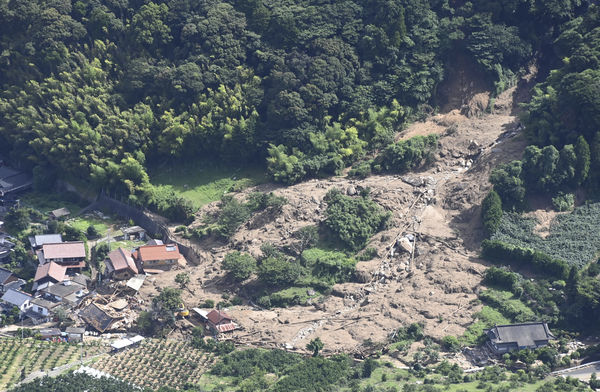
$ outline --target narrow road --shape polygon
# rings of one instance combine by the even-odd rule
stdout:
[[[13,386],[17,386],[21,384],[27,383],[37,378],[41,378],[47,376],[51,377],[55,377],[61,374],[74,367],[78,366],[82,366],[87,363],[88,363],[94,359],[107,354],[105,353],[101,353],[94,356],[86,358],[82,361],[78,360],[52,369],[46,370],[40,370],[32,373],[28,375],[19,383]]]
[[[596,361],[589,364],[578,366],[570,369],[566,369],[558,371],[559,372],[554,372],[554,374],[567,377],[571,377],[579,379],[579,380],[588,381],[593,373],[595,373],[600,376],[600,361]]]

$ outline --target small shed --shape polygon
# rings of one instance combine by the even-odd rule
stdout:
[[[67,327],[65,331],[67,335],[69,342],[82,342],[85,332],[85,327]]]
[[[145,240],[146,236],[146,232],[145,231],[142,227],[138,226],[132,226],[130,227],[126,227],[121,229],[121,230],[123,234],[123,239],[126,240]]]
[[[58,209],[57,209],[50,212],[50,218],[55,219],[60,219],[68,217],[70,215],[70,211],[67,208],[63,207]]]
[[[61,336],[62,332],[57,328],[45,328],[39,330],[40,338],[44,340],[47,340],[57,338]]]

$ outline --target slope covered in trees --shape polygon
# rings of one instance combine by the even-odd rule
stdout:
[[[383,148],[392,142],[393,133],[430,100],[445,73],[444,61],[458,51],[471,55],[500,87],[538,50],[559,37],[558,25],[585,11],[588,4],[578,1],[451,3],[443,1],[408,0],[283,1],[279,0],[139,1],[7,0],[0,2],[0,84],[0,145],[11,160],[28,169],[37,168],[38,176],[89,178],[96,187],[110,189],[146,205],[155,196],[146,174],[148,166],[167,161],[193,161],[209,158],[233,162],[267,162],[274,180],[294,183],[308,176],[333,174],[373,150]]]

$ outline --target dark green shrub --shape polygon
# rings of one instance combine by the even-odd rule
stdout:
[[[518,284],[520,280],[519,275],[505,268],[489,267],[485,272],[484,283],[498,286],[505,289],[509,290],[513,290]]]
[[[569,267],[563,260],[553,259],[544,253],[531,249],[518,247],[496,240],[484,240],[482,243],[482,257],[492,261],[520,264],[528,264],[544,274],[560,279],[565,279],[568,277]]]
[[[498,194],[492,189],[484,199],[482,203],[482,216],[483,224],[489,236],[496,231],[500,224],[502,216],[502,203],[500,198]]]
[[[461,347],[461,345],[458,339],[454,336],[447,335],[449,336],[445,336],[442,340],[442,347],[446,350],[452,352],[456,352],[460,351]]]
[[[226,255],[222,263],[223,269],[225,269],[234,280],[238,281],[242,281],[247,279],[256,271],[257,267],[257,262],[251,255],[246,253],[242,253],[238,251],[234,251]]]
[[[372,235],[384,228],[388,221],[391,215],[389,212],[384,212],[382,208],[366,196],[354,197],[343,196],[339,190],[331,190],[326,195],[325,200],[328,205],[326,212],[326,217],[324,224],[330,231],[336,239],[340,241],[350,249],[355,251],[363,248]]]
[[[372,247],[367,247],[365,250],[356,256],[356,259],[360,261],[368,261],[378,256],[378,254],[377,249],[376,249]]]
[[[348,172],[348,177],[363,179],[371,175],[372,171],[372,165],[373,161],[371,159],[370,161],[366,161],[360,162],[354,165]]]
[[[214,308],[215,304],[214,300],[208,299],[199,305],[202,308]]]
[[[377,167],[385,171],[401,173],[420,166],[433,160],[434,153],[438,146],[438,134],[434,134],[426,136],[416,136],[407,140],[402,140],[387,146],[379,156],[373,161],[373,168]]]
[[[574,208],[575,196],[571,193],[567,193],[559,192],[556,197],[552,198],[552,204],[555,210],[560,212],[569,211]]]

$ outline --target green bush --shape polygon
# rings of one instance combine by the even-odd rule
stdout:
[[[318,242],[319,238],[319,231],[317,226],[309,225],[310,226],[305,226],[299,229],[292,234],[293,238],[297,240],[292,246],[292,248],[297,254],[301,254],[304,250],[313,246]]]
[[[355,270],[356,260],[349,258],[341,252],[327,251],[316,248],[304,250],[301,256],[301,261],[304,267],[308,268],[311,272],[313,276],[330,284],[348,281],[352,276]]]
[[[188,224],[192,222],[197,210],[190,201],[177,195],[173,190],[165,186],[153,186],[149,185],[146,189],[146,196],[147,200],[146,205],[149,209],[173,221]]]
[[[378,253],[376,248],[372,247],[367,247],[365,250],[356,256],[356,259],[360,261],[368,261],[378,256]]]
[[[210,372],[215,375],[239,378],[240,380],[250,377],[256,370],[279,375],[293,366],[301,362],[303,358],[297,354],[290,353],[280,350],[271,350],[249,349],[245,350],[235,351],[221,358],[212,368]]]
[[[211,309],[214,308],[215,304],[214,300],[208,299],[199,305],[202,308],[207,308]]]
[[[439,138],[437,134],[432,134],[425,136],[416,136],[407,140],[402,140],[387,146],[379,156],[373,161],[373,166],[385,171],[401,173],[418,167],[433,160],[434,153],[438,146],[438,140]]]
[[[421,341],[424,337],[424,325],[421,323],[412,323],[406,327],[401,327],[397,329],[394,335],[394,342],[409,341]]]
[[[505,268],[489,267],[485,272],[484,283],[493,285],[509,290],[514,290],[517,286],[520,280],[520,276],[516,273],[512,272]]]
[[[234,280],[241,281],[248,279],[257,269],[257,261],[249,254],[235,251],[226,255],[222,263],[223,269],[225,269]]]
[[[282,286],[294,284],[305,272],[301,265],[297,262],[288,260],[282,257],[269,257],[263,260],[262,260],[258,268],[258,277],[264,284],[272,286]]]
[[[493,234],[496,231],[500,224],[502,216],[502,203],[500,198],[498,194],[492,189],[484,199],[482,203],[482,216],[483,224],[486,230],[489,235]]]
[[[312,296],[308,294],[311,289],[310,287],[291,287],[286,289],[280,290],[273,293],[269,296],[269,306],[286,307],[296,305],[307,305],[309,300],[317,294]]]
[[[442,338],[442,347],[446,350],[452,352],[456,352],[460,351],[461,347],[461,345],[457,337],[448,335]]]
[[[575,198],[574,194],[568,193],[559,192],[556,197],[552,198],[552,204],[555,210],[560,212],[569,211],[574,208]]]
[[[228,238],[235,233],[235,232],[241,224],[248,220],[251,214],[251,212],[247,205],[230,196],[224,196],[221,201],[221,205],[216,222],[218,225],[218,232],[223,238]]]
[[[272,208],[278,211],[287,203],[287,199],[283,197],[274,195],[272,192],[268,193],[258,192],[252,192],[248,197],[247,202],[247,206],[252,212],[264,210],[268,208]]]
[[[490,182],[494,185],[494,190],[500,197],[504,207],[522,208],[526,192],[526,188],[523,179],[521,178],[522,168],[522,163],[519,161],[513,161],[499,166],[490,173]]]
[[[513,263],[517,265],[522,264],[527,264],[535,268],[541,273],[560,279],[565,279],[568,277],[569,267],[563,260],[553,259],[544,253],[528,248],[523,248],[515,246],[496,240],[486,240],[482,241],[482,257],[492,261],[508,263]]]
[[[372,172],[372,168],[373,160],[369,160],[371,161],[366,161],[360,162],[354,165],[348,172],[348,177],[363,179],[369,176]]]
[[[323,223],[330,231],[336,240],[341,242],[350,249],[356,251],[362,249],[373,234],[383,229],[387,223],[391,215],[389,212],[384,212],[382,208],[374,202],[368,196],[350,197],[342,195],[340,191],[335,189],[328,192],[325,199],[328,205],[326,211],[326,218]]]
[[[216,234],[224,239],[228,239],[236,232],[239,227],[251,217],[253,213],[269,208],[277,213],[281,212],[281,208],[287,203],[286,199],[282,197],[276,196],[272,193],[254,192],[250,194],[245,202],[239,201],[231,195],[225,195],[221,198],[220,207],[214,216],[209,216],[205,217],[205,221],[206,225],[193,230],[193,235],[199,239],[212,234]]]

